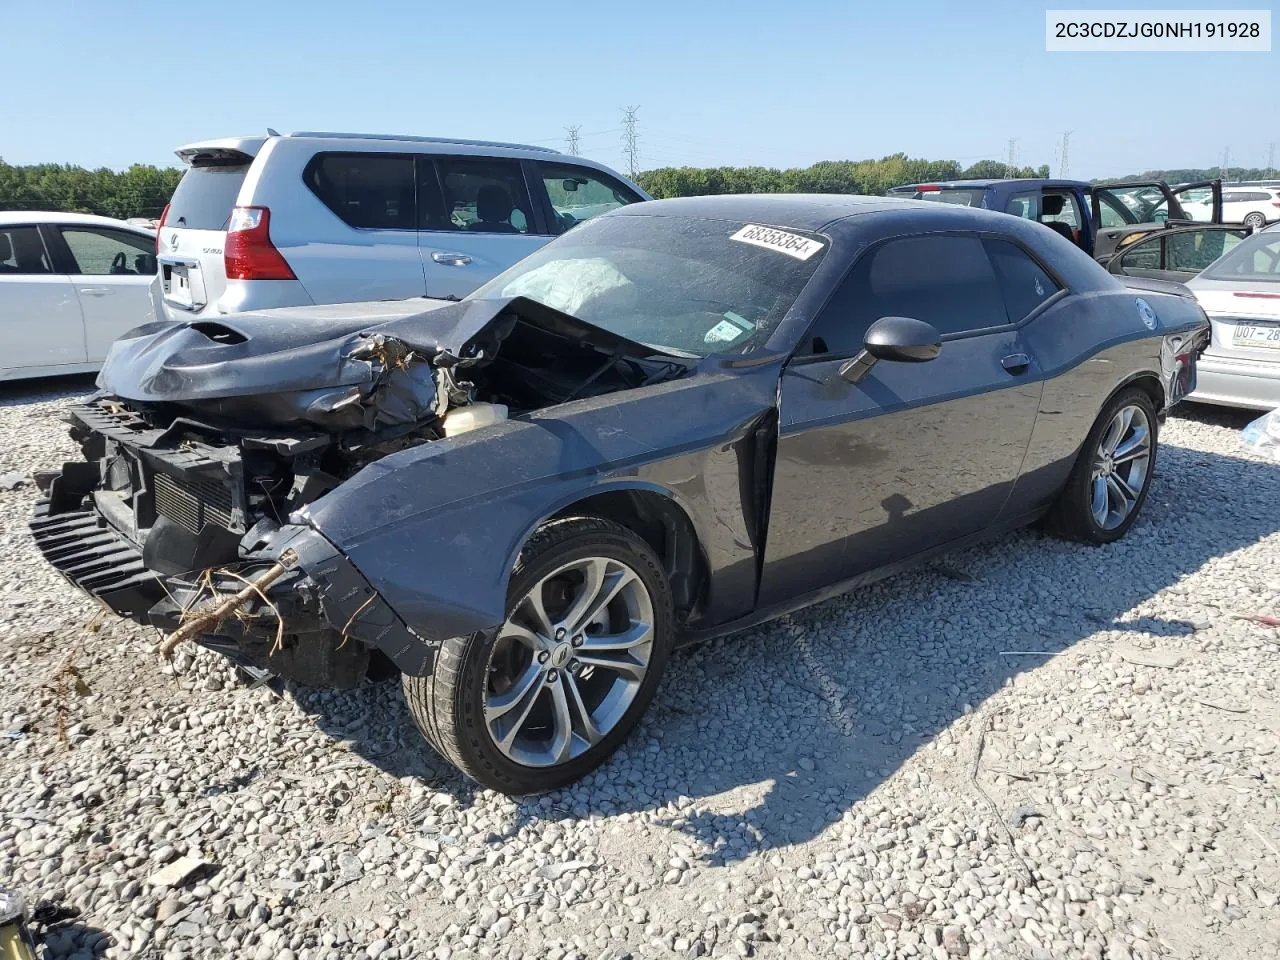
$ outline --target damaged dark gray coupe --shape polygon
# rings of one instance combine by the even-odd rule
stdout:
[[[1144,280],[1127,287],[1065,239],[1027,220],[976,209],[895,199],[828,196],[745,196],[658,201],[625,207],[576,227],[463,300],[336,305],[141,326],[113,345],[96,394],[67,413],[85,459],[48,476],[31,531],[41,551],[65,576],[119,614],[166,630],[165,652],[188,637],[245,665],[305,684],[350,687],[370,675],[402,674],[405,698],[424,735],[439,752],[483,785],[514,794],[551,790],[583,776],[618,748],[650,701],[672,647],[756,624],[989,535],[1042,519],[1063,536],[1101,545],[1124,535],[1140,514],[1155,468],[1159,425],[1166,411],[1194,387],[1196,357],[1207,341],[1207,318],[1184,287]]]

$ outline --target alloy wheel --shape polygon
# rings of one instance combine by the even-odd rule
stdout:
[[[1137,404],[1129,404],[1119,409],[1103,433],[1095,454],[1091,477],[1090,504],[1094,520],[1102,530],[1113,530],[1122,525],[1134,510],[1147,482],[1152,456],[1152,431],[1148,413]]]
[[[483,693],[483,717],[491,740],[506,757],[525,766],[547,767],[567,763],[599,742],[619,723],[635,699],[648,670],[653,647],[654,604],[639,574],[624,562],[607,557],[587,557],[564,564],[546,576],[514,604],[511,614],[498,632],[490,654]]]

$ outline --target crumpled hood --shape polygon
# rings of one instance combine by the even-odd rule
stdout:
[[[96,383],[104,391],[130,401],[175,403],[209,415],[267,426],[306,422],[329,429],[370,428],[415,421],[436,413],[438,388],[433,362],[442,357],[465,359],[491,357],[519,320],[576,342],[588,343],[608,353],[641,357],[660,355],[660,351],[626,339],[525,297],[454,302],[418,300],[383,304],[352,304],[310,308],[290,308],[186,322],[156,322],[131,330],[113,344]],[[383,397],[397,396],[393,409],[381,409]]]

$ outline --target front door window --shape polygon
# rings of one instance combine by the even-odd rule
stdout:
[[[589,168],[569,165],[540,164],[542,179],[560,230],[567,230],[590,218],[628,204],[640,201],[640,197],[620,183]]]

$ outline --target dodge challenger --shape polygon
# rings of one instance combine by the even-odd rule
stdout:
[[[37,546],[59,571],[116,613],[165,630],[162,653],[190,640],[294,683],[348,687],[369,676],[401,675],[407,705],[430,744],[480,784],[516,795],[554,789],[586,774],[615,751],[647,707],[673,647],[736,631],[1002,531],[1041,520],[1060,535],[1097,545],[1121,538],[1138,519],[1153,477],[1161,419],[1191,389],[1209,325],[1194,298],[1179,284],[1115,278],[1069,241],[1036,223],[983,210],[903,199],[842,196],[716,196],[631,205],[578,226],[459,302],[412,301],[295,308],[140,326],[114,344],[98,381],[100,391],[66,415],[85,458],[39,478],[45,494],[30,525]]]

